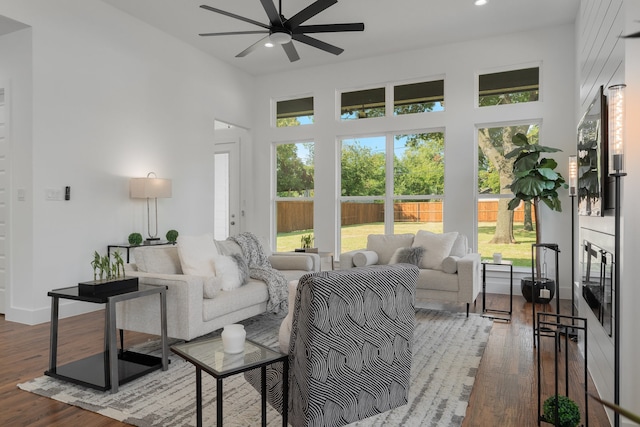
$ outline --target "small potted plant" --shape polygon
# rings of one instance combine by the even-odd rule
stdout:
[[[171,229],[173,230],[169,230],[166,234],[166,238],[169,243],[175,244],[177,240],[179,234],[177,230]]]
[[[579,424],[581,419],[580,410],[577,404],[567,396],[559,395],[555,396],[552,396],[545,400],[543,407],[543,414],[542,421],[553,424],[559,427],[577,427]],[[557,406],[557,421],[556,418],[556,404]]]
[[[79,293],[86,296],[92,296],[103,295],[109,293],[119,293],[137,290],[138,286],[138,277],[125,277],[124,261],[119,251],[114,252],[114,262],[112,263],[108,255],[101,256],[97,251],[94,251],[93,259],[90,264],[93,269],[94,280],[89,282],[83,282],[79,283]]]
[[[314,239],[312,234],[301,235],[301,252],[304,252],[317,253],[317,248],[312,247]]]
[[[128,236],[128,240],[129,244],[137,246],[141,244],[143,240],[142,235],[139,233],[132,233]]]

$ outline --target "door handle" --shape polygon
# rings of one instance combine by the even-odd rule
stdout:
[[[230,224],[231,225],[235,225],[235,221],[231,221]]]

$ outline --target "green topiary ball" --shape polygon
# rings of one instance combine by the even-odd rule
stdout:
[[[557,396],[558,408],[558,427],[575,427],[579,425],[581,417],[580,414],[580,410],[577,404],[566,396],[561,395]],[[553,395],[543,403],[544,421],[546,422],[554,424],[555,417],[556,399]]]
[[[171,243],[175,243],[177,240],[179,233],[175,230],[171,229],[173,230],[169,230],[166,234],[166,237],[167,241]]]
[[[142,243],[143,239],[142,235],[139,233],[132,233],[128,236],[128,240],[129,244],[134,245],[139,245]]]

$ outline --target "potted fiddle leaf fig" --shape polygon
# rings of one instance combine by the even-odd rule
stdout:
[[[556,171],[557,163],[554,159],[545,157],[545,153],[553,153],[563,151],[556,148],[543,146],[538,144],[530,143],[526,135],[519,133],[513,136],[512,141],[516,148],[505,155],[506,160],[515,158],[513,165],[513,171],[514,179],[508,187],[515,196],[509,201],[508,210],[515,210],[523,202],[531,202],[534,208],[534,215],[536,227],[536,244],[541,244],[542,226],[539,207],[541,202],[554,211],[561,212],[561,203],[558,192],[559,187],[568,188],[562,175]],[[547,303],[552,299],[555,292],[555,281],[542,277],[542,273],[539,252],[536,256],[536,278],[523,278],[521,284],[523,296],[530,302],[532,298],[531,285],[535,279],[537,286],[546,288],[550,290],[550,296],[547,300],[536,296],[536,302]]]

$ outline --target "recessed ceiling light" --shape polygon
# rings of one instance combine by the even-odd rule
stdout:
[[[263,45],[266,47],[270,47],[270,48],[274,46],[274,45],[270,40],[268,41]]]
[[[475,0],[474,4],[477,6],[479,6],[487,4],[487,0]]]

